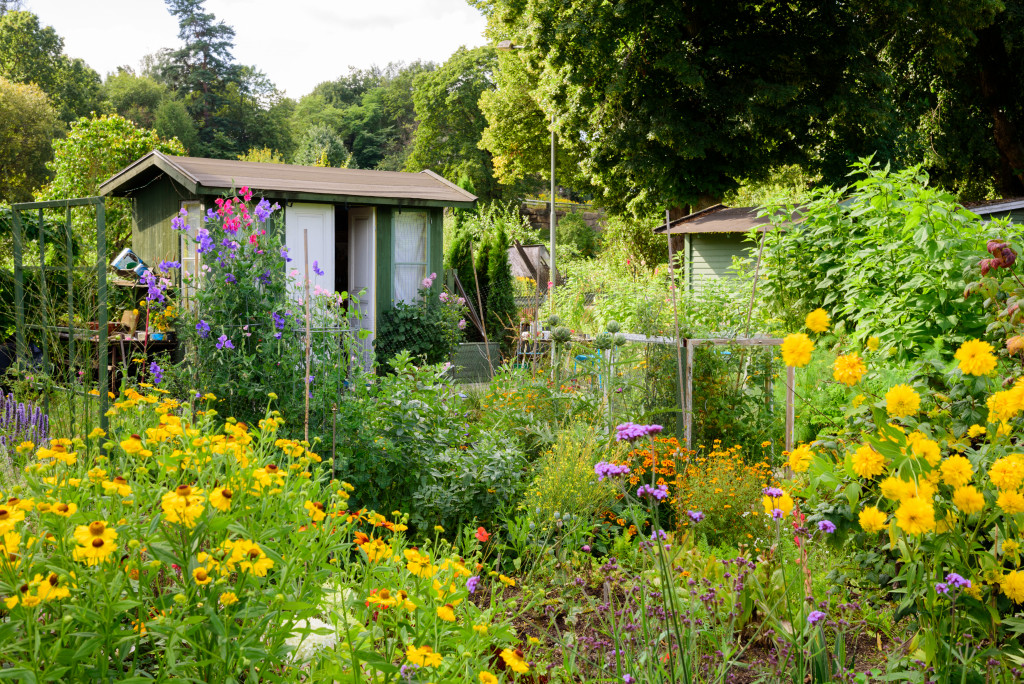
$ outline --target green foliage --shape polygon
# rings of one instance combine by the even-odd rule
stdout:
[[[460,47],[441,68],[417,76],[414,85],[414,99],[418,123],[411,153],[406,163],[406,171],[430,169],[448,178],[468,177],[476,195],[485,200],[495,198],[502,193],[494,177],[490,152],[480,149],[478,144],[486,122],[479,106],[481,94],[494,87],[491,77],[496,61],[494,50],[488,47],[469,50]]]
[[[399,301],[378,316],[378,327],[375,343],[377,359],[388,368],[392,358],[400,352],[406,352],[415,362],[434,364],[448,361],[463,336],[462,330],[459,325],[463,315],[463,308],[457,302],[457,298],[444,291],[438,296],[432,286],[420,288],[417,301],[410,303]]]
[[[64,41],[51,26],[42,27],[37,16],[27,11],[14,11],[0,15],[0,76],[16,83],[35,84],[49,96],[62,121],[69,122],[78,117],[87,116],[101,106],[101,84],[99,75],[79,59],[72,59],[63,53]]]
[[[286,163],[281,155],[277,151],[266,147],[258,148],[253,147],[249,149],[246,153],[238,155],[238,160],[252,162],[282,164]]]
[[[143,128],[156,128],[157,111],[167,94],[166,86],[147,76],[138,76],[130,69],[122,67],[115,73],[108,75],[103,85],[103,92],[115,112]],[[174,137],[163,132],[160,133],[165,137]]]
[[[666,263],[668,259],[667,238],[653,232],[652,227],[659,222],[657,215],[650,218],[643,217],[638,219],[627,216],[609,216],[599,239],[601,256],[625,265],[635,278],[645,271],[651,271],[659,264]]]
[[[983,250],[986,227],[975,215],[959,206],[952,195],[929,184],[927,175],[918,168],[897,172],[872,166],[869,160],[860,160],[853,170],[862,177],[848,188],[818,190],[800,212],[803,220],[768,233],[763,254],[761,297],[772,303],[786,329],[801,328],[804,314],[818,307],[823,307],[861,343],[869,336],[879,336],[884,348],[894,348],[903,355],[929,346],[936,337],[946,337],[952,344],[984,334],[984,322],[973,313],[974,303],[963,298],[966,281],[963,269]]]
[[[384,67],[373,66],[368,69],[351,69],[348,74],[318,85],[312,92],[299,100],[291,117],[291,126],[296,131],[304,131],[314,125],[326,125],[340,139],[345,148],[352,153],[351,168],[375,168],[383,170],[402,170],[411,149],[413,134],[417,126],[413,98],[413,82],[418,75],[434,69],[434,63],[417,61],[410,64],[392,63]]]
[[[595,483],[594,466],[600,460],[620,459],[622,454],[609,453],[607,447],[607,436],[600,434],[590,425],[583,423],[568,426],[558,433],[556,440],[549,449],[545,450],[533,465],[533,479],[523,498],[521,507],[529,516],[548,520],[556,513],[566,513],[587,518],[597,517],[609,509],[614,500],[615,492],[609,481]]]
[[[156,112],[154,122],[157,134],[165,139],[177,138],[186,153],[197,154],[198,136],[196,126],[189,115],[184,103],[177,99],[167,98],[160,105]]]
[[[486,323],[489,340],[500,341],[503,352],[509,354],[516,338],[519,323],[518,312],[514,299],[514,291],[508,254],[509,244],[508,238],[503,229],[493,236],[487,254],[487,293],[485,305]]]
[[[596,255],[597,243],[597,233],[585,221],[583,215],[577,212],[570,212],[558,220],[556,227],[557,239],[556,246],[571,246],[575,253],[584,258],[591,258]]]
[[[351,160],[352,156],[345,147],[340,137],[334,133],[330,127],[324,124],[310,126],[300,140],[293,161],[296,164],[311,166],[346,167]]]
[[[732,2],[688,4],[668,13],[658,2],[611,3],[481,0],[474,3],[488,16],[488,33],[525,47],[507,60],[520,59],[527,74],[508,94],[518,102],[530,98],[554,120],[559,143],[571,160],[559,168],[579,167],[606,207],[616,212],[642,213],[656,206],[696,204],[734,189],[740,178],[762,178],[780,164],[804,162],[806,152],[825,139],[840,137],[838,154],[865,153],[876,150],[873,138],[888,123],[883,74],[877,68],[869,34],[856,28],[864,23],[856,10],[837,5],[822,13],[820,3],[799,1],[781,6]],[[511,164],[515,155],[537,147],[520,138],[539,138],[536,122],[501,134],[502,140],[490,149]],[[489,115],[509,117],[534,110],[512,104],[502,108],[488,105]],[[850,120],[860,124],[836,136],[835,129]]]
[[[72,123],[68,136],[54,142],[54,159],[46,165],[53,173],[53,180],[37,193],[38,200],[75,198],[96,195],[101,183],[148,152],[156,150],[173,155],[184,155],[184,149],[178,140],[164,140],[154,131],[140,128],[119,115],[105,115],[100,117],[82,118]],[[129,199],[111,198],[106,201],[106,224],[108,253],[114,255],[131,242],[131,204]],[[95,243],[94,219],[87,220],[76,223],[74,229],[81,243],[86,245]]]
[[[11,203],[30,200],[33,192],[48,179],[47,162],[52,156],[51,140],[58,130],[57,116],[44,92],[36,86],[16,84],[0,76],[0,200]]]

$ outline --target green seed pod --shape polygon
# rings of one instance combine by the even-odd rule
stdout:
[[[614,334],[620,332],[621,328],[620,324],[614,320],[610,320],[606,325],[606,330],[610,333]]]

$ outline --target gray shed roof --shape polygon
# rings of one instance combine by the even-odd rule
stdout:
[[[756,207],[739,207],[731,208],[718,204],[671,221],[669,225],[670,234],[705,233],[746,233],[756,227],[764,230],[772,224],[767,217],[758,217],[760,210]],[[654,228],[654,232],[664,234],[666,229],[664,224]],[[799,213],[794,213],[790,220],[795,221],[799,220]]]
[[[279,198],[310,201],[435,206],[472,207],[477,197],[429,170],[416,173],[352,169],[328,168],[165,155],[153,150],[100,185],[99,194],[105,196],[128,196],[163,173],[196,195],[220,195],[243,186]]]

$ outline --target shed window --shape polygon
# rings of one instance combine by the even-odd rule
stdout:
[[[411,303],[416,300],[421,282],[426,276],[429,245],[428,222],[427,211],[402,211],[396,215],[394,226],[393,269],[393,301]]]
[[[198,272],[201,267],[201,256],[195,251],[197,246],[194,240],[197,229],[203,225],[203,207],[200,201],[182,201],[180,207],[188,212],[185,220],[189,231],[183,231],[179,234],[181,255],[180,259],[182,266],[180,271],[182,302],[185,308],[190,308],[194,294],[194,287],[199,283]]]

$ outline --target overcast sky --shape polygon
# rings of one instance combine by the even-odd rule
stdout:
[[[256,66],[291,97],[300,97],[319,83],[347,72],[349,66],[364,68],[374,64],[421,59],[442,62],[461,45],[475,47],[483,44],[484,18],[464,0],[234,0],[206,0],[207,9],[236,30],[234,56],[239,62]],[[176,20],[170,15],[163,0],[25,0],[25,8],[37,14],[43,24],[52,25],[65,41],[65,52],[71,57],[80,57],[103,76],[121,64],[137,68],[142,57],[161,48],[179,46]]]

